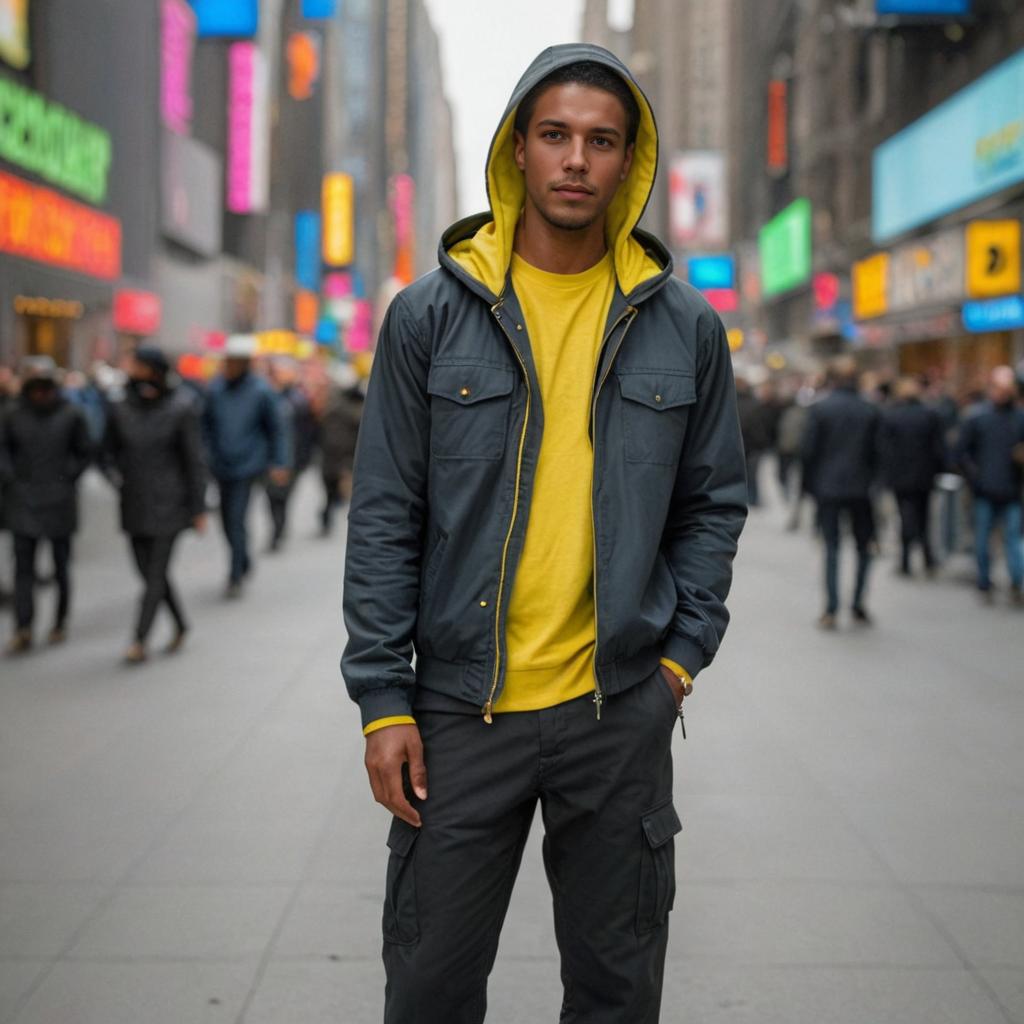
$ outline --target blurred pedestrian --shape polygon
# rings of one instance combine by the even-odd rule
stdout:
[[[20,383],[10,367],[0,364],[0,436],[2,436],[4,421],[16,405]],[[0,545],[0,608],[8,605],[13,597],[13,555],[8,544],[4,543]],[[8,485],[0,472],[0,541],[3,534],[9,530],[8,519]]]
[[[801,465],[802,445],[808,414],[808,403],[803,395],[798,394],[784,409],[779,417],[776,439],[776,447],[778,462],[778,479],[784,502],[790,511],[786,528],[793,531],[799,529],[801,505],[805,492]]]
[[[266,474],[275,485],[284,486],[289,480],[289,461],[287,433],[275,395],[266,381],[252,372],[252,359],[255,354],[255,338],[245,335],[233,335],[228,338],[222,372],[210,383],[202,418],[203,436],[211,470],[219,486],[222,525],[230,550],[229,573],[225,596],[232,599],[240,596],[243,580],[251,570],[247,526],[247,515],[253,484]]]
[[[138,610],[133,639],[123,658],[129,665],[147,660],[147,640],[160,604],[165,604],[174,622],[174,635],[166,649],[169,654],[181,649],[189,628],[179,595],[170,581],[169,572],[174,547],[182,532],[191,527],[201,533],[205,528],[205,470],[202,462],[198,414],[193,399],[173,383],[165,353],[150,345],[137,348],[130,364],[126,399],[110,407],[104,447],[104,465],[120,492],[121,526],[128,535],[134,560],[144,587]]]
[[[349,639],[341,664],[367,734],[365,761],[374,797],[393,812],[384,919],[385,1021],[480,1024],[485,1016],[487,979],[532,817],[540,802],[565,992],[562,1020],[641,1023],[658,1018],[674,883],[674,838],[681,826],[672,802],[672,731],[695,674],[710,663],[725,631],[732,562],[746,514],[744,463],[726,331],[707,301],[673,277],[671,257],[661,242],[636,227],[654,184],[658,140],[650,106],[619,60],[601,47],[572,44],[545,49],[521,80],[495,134],[488,162],[492,214],[467,219],[445,232],[439,269],[407,287],[391,302],[382,329],[360,432],[347,544],[344,603]]]
[[[826,608],[819,620],[820,627],[830,630],[836,628],[839,605],[839,559],[842,522],[848,520],[857,548],[857,568],[851,608],[854,623],[869,625],[871,620],[864,603],[871,558],[871,547],[875,537],[874,517],[870,493],[877,472],[879,416],[878,409],[858,395],[856,363],[848,357],[840,357],[830,367],[831,394],[809,409],[803,444],[804,474],[808,489],[816,500],[825,553]]]
[[[747,379],[737,375],[736,382],[737,405],[745,454],[748,495],[748,502],[751,507],[758,507],[760,503],[759,475],[761,460],[772,444],[772,413],[756,395]]]
[[[296,483],[311,461],[317,434],[317,424],[308,398],[299,384],[296,364],[292,359],[276,358],[269,363],[268,378],[276,393],[279,411],[287,432],[292,470],[284,484],[268,477],[265,485],[272,522],[272,531],[269,547],[270,551],[277,551],[283,543],[287,526],[288,505]]]
[[[32,629],[35,616],[36,554],[41,541],[46,540],[51,550],[58,598],[48,642],[55,645],[64,641],[70,611],[72,538],[78,527],[77,483],[89,463],[92,450],[85,415],[61,394],[56,367],[50,357],[34,357],[25,361],[19,404],[4,418],[0,440],[0,477],[6,481],[8,527],[12,531],[15,565],[15,632],[6,649],[11,655],[28,652],[34,643]]]
[[[324,504],[321,514],[321,534],[326,537],[330,534],[336,509],[349,500],[355,451],[364,402],[364,393],[355,371],[350,366],[342,365],[334,372],[334,383],[325,406],[320,425],[321,474],[324,492]]]
[[[102,442],[105,432],[106,410],[106,402],[96,382],[79,371],[69,371],[65,377],[63,390],[67,398],[74,404],[81,408],[88,424],[91,443],[98,448]]]
[[[899,509],[901,542],[900,571],[903,575],[911,575],[911,552],[915,545],[921,545],[926,570],[930,575],[936,567],[930,532],[930,504],[936,476],[943,470],[945,463],[944,427],[939,414],[924,404],[921,397],[921,386],[915,378],[905,377],[896,382],[893,401],[881,412],[879,436],[881,476],[884,482],[893,492]]]
[[[977,565],[977,586],[984,600],[992,601],[990,552],[991,535],[997,524],[1001,524],[1013,603],[1024,604],[1024,552],[1022,548],[1022,486],[1024,482],[1024,411],[1018,406],[1018,389],[1013,369],[1009,366],[1000,366],[991,371],[987,401],[964,421],[957,449],[957,459],[973,491],[975,544]]]

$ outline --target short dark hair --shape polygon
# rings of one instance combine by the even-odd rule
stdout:
[[[518,106],[515,117],[514,130],[525,135],[539,98],[548,89],[556,85],[574,84],[601,89],[615,96],[620,102],[626,115],[626,145],[632,145],[636,140],[641,115],[639,106],[630,87],[622,77],[604,65],[595,61],[579,61],[560,67],[546,76],[528,92]]]

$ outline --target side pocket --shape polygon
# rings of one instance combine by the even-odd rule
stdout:
[[[642,843],[637,910],[636,929],[638,935],[646,934],[664,925],[674,902],[675,888],[674,836],[681,831],[681,823],[672,803],[668,802],[660,807],[645,814],[641,819]]]
[[[419,830],[398,818],[394,818],[387,841],[390,853],[388,862],[382,928],[384,941],[392,944],[411,945],[418,941],[419,934],[414,863],[414,849]]]

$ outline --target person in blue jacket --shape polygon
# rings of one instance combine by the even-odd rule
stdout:
[[[267,382],[252,372],[252,358],[255,353],[255,338],[245,335],[234,335],[228,338],[222,372],[211,382],[203,414],[203,434],[212,474],[218,483],[222,524],[230,549],[230,568],[225,597],[234,598],[241,596],[242,582],[251,570],[246,520],[253,483],[265,475],[276,485],[285,486],[291,473],[287,430],[273,391]]]

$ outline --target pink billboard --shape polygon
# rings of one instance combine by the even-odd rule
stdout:
[[[161,0],[161,62],[160,103],[162,120],[166,127],[180,135],[189,135],[193,112],[193,101],[191,91],[191,74],[196,28],[196,16],[190,5],[183,0]]]
[[[227,207],[230,212],[241,214],[264,211],[267,205],[269,186],[269,145],[267,72],[265,59],[256,44],[249,42],[236,42],[229,48]]]

